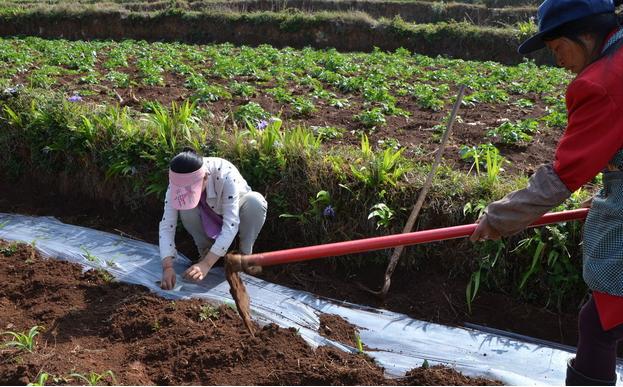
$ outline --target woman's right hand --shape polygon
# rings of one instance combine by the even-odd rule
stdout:
[[[171,290],[175,286],[176,280],[176,275],[175,271],[173,267],[173,257],[166,257],[162,262],[163,274],[162,272],[161,288],[165,290]]]
[[[171,290],[175,286],[176,280],[176,275],[175,270],[171,267],[165,267],[167,268],[163,268],[162,280],[161,281],[161,288],[165,290]]]

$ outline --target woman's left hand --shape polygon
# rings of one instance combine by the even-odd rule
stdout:
[[[184,277],[190,280],[195,281],[200,281],[204,279],[207,275],[209,271],[216,262],[220,257],[212,253],[208,253],[200,262],[189,267],[184,273]]]
[[[501,238],[501,234],[494,228],[490,224],[487,220],[486,214],[476,221],[478,225],[475,231],[470,237],[470,241],[474,242],[478,241],[493,240],[498,240]]]

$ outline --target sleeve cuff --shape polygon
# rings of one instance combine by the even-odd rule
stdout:
[[[492,203],[485,209],[487,220],[491,226],[504,236],[513,235],[523,230],[548,211],[565,201],[572,194],[555,172],[551,164],[547,164],[540,167],[529,180],[528,187],[512,192],[502,199]]]

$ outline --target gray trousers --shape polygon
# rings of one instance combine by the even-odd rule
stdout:
[[[262,228],[266,218],[267,208],[267,203],[264,197],[258,192],[252,191],[240,198],[239,217],[240,217],[239,230],[239,247],[242,254],[252,254],[254,244]],[[197,207],[189,210],[183,210],[179,212],[181,221],[184,227],[193,238],[201,259],[206,254],[215,242],[205,234],[199,212],[199,208]]]

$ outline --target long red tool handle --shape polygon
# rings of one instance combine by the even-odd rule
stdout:
[[[249,266],[268,266],[309,260],[377,250],[398,246],[402,246],[467,237],[475,231],[477,224],[464,225],[399,234],[341,242],[261,253],[243,256]],[[572,210],[546,214],[529,226],[533,227],[569,221],[585,220],[589,209]]]

